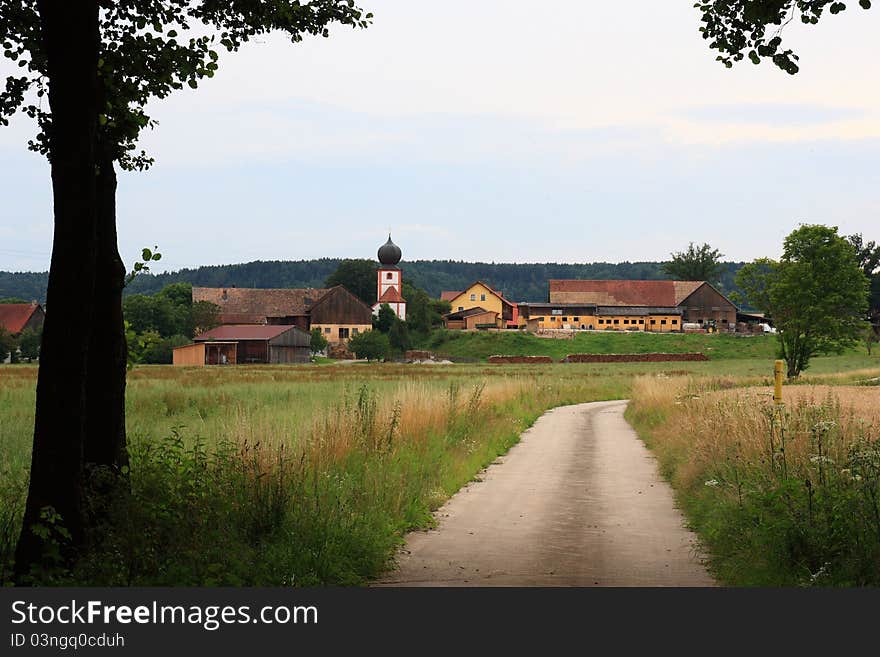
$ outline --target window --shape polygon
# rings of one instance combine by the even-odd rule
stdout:
[[[359,329],[357,328],[353,328],[352,330],[352,334],[355,335],[357,335],[359,333]]]
[[[601,325],[605,323],[605,320],[600,318],[597,323]]]
[[[347,328],[340,327],[338,330],[338,335],[339,339],[348,339],[349,337],[349,329]]]
[[[624,319],[623,323],[626,325],[628,325],[630,322],[630,320],[628,319]]]
[[[486,296],[485,294],[481,294],[481,301],[485,301],[486,300]]]
[[[568,318],[566,317],[562,317],[561,320],[563,322],[567,322],[568,320]]]
[[[458,309],[458,311],[463,311],[464,309],[464,307],[463,306],[459,306]]]
[[[579,318],[580,317],[574,317],[572,318],[574,322],[576,322],[580,321]]]
[[[552,309],[551,312],[552,315],[562,315],[562,310],[560,309]]]
[[[329,327],[325,327],[324,329],[324,333],[326,334],[330,334],[331,332],[331,328]]]
[[[656,320],[655,319],[651,319],[650,322],[651,325],[655,325],[656,324]]]
[[[641,326],[642,325],[645,323],[643,319],[638,320],[638,322]]]
[[[470,300],[473,301],[477,300],[476,299],[476,294],[471,294],[470,296]]]
[[[660,325],[665,325],[667,324],[667,320],[665,319],[661,319],[660,323],[662,324]]]
[[[550,320],[552,322],[556,322],[557,320],[557,318],[555,317],[551,317]]]
[[[670,321],[672,325],[676,325],[678,324],[678,320],[677,319],[674,319]]]
[[[614,319],[613,322],[616,325],[618,325],[620,320],[618,319]]]
[[[393,279],[393,274],[392,272],[388,272],[386,276],[386,279],[391,280]]]

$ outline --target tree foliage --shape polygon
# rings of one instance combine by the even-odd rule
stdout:
[[[124,298],[123,309],[127,330],[130,361],[136,363],[172,363],[172,348],[188,343],[192,337],[219,325],[220,307],[208,301],[192,302],[192,286],[186,283],[175,283],[167,286],[155,295],[130,295]]]
[[[354,5],[353,0],[313,0],[307,3],[285,0],[101,0],[100,4],[99,28],[101,40],[97,72],[100,94],[100,114],[96,117],[100,130],[100,140],[124,170],[147,169],[154,160],[145,152],[136,150],[141,130],[157,126],[146,110],[151,99],[163,99],[178,89],[196,88],[203,79],[213,77],[219,65],[219,51],[234,52],[251,39],[275,31],[283,32],[293,42],[300,42],[305,34],[329,36],[329,24],[338,23],[354,27],[367,27],[372,17]],[[0,125],[8,123],[9,117],[20,110],[37,121],[41,132],[28,144],[32,150],[48,154],[47,130],[52,122],[50,110],[41,100],[46,93],[47,63],[42,47],[37,0],[0,0],[0,13],[5,19],[0,25],[0,35],[4,56],[17,64],[20,74],[7,77],[5,88],[0,94]]]
[[[672,260],[663,265],[664,272],[676,280],[701,281],[707,281],[717,285],[721,269],[720,259],[723,255],[718,250],[713,248],[707,243],[697,246],[692,241],[686,250],[681,252],[675,252],[671,254]]]
[[[36,361],[39,357],[42,334],[42,329],[37,330],[26,327],[21,333],[18,338],[18,344],[20,352],[22,358],[30,362]]]
[[[376,277],[377,267],[373,261],[364,259],[348,259],[340,262],[336,270],[325,280],[325,286],[330,287],[342,285],[356,296],[367,304],[373,306],[376,302],[377,281]]]
[[[838,352],[856,343],[862,334],[867,303],[867,280],[856,259],[855,250],[849,242],[837,234],[837,229],[820,225],[802,225],[785,239],[782,258],[778,261],[761,259],[744,267],[737,276],[738,283],[746,292],[751,303],[771,315],[778,332],[781,356],[786,360],[789,377],[796,377],[807,367],[812,356],[821,353]]]
[[[14,355],[18,348],[18,343],[15,337],[4,327],[0,325],[0,363],[3,363],[12,354]]]
[[[312,354],[316,354],[323,351],[328,347],[328,342],[320,328],[312,328],[310,336],[310,349]]]
[[[352,337],[348,343],[348,349],[352,352],[359,358],[364,358],[370,361],[386,359],[390,355],[391,348],[388,335],[376,330],[371,330],[360,333]]]
[[[875,324],[880,324],[880,246],[873,241],[865,242],[861,234],[856,234],[846,237],[856,252],[857,261],[870,282],[870,291],[869,304],[871,319]]]
[[[395,317],[388,332],[389,345],[394,352],[402,353],[412,348],[412,343],[408,326],[408,321],[403,321]]]
[[[848,5],[838,0],[699,0],[694,6],[701,12],[703,25],[700,29],[703,38],[710,41],[710,48],[720,51],[716,59],[729,68],[746,57],[757,66],[763,59],[769,59],[779,68],[791,74],[798,73],[798,57],[792,49],[783,47],[782,34],[785,27],[795,20],[808,25],[816,25],[825,13],[837,14],[846,9]],[[868,0],[859,0],[858,4],[864,9],[870,9],[872,2]]]
[[[374,316],[373,329],[387,335],[397,318],[396,314],[389,304],[383,303],[380,307],[378,313]]]

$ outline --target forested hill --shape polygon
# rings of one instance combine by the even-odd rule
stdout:
[[[401,263],[405,279],[424,289],[433,297],[439,297],[441,290],[460,290],[476,280],[482,280],[500,290],[513,301],[547,301],[549,279],[666,279],[659,262],[568,264],[547,263],[533,264],[499,264],[433,260]],[[173,282],[188,282],[198,286],[215,287],[229,286],[266,288],[321,287],[329,275],[335,271],[342,259],[326,259],[291,261],[258,261],[234,265],[208,266],[155,275],[141,275],[126,289],[127,293],[152,293]],[[44,302],[48,273],[0,273],[0,298],[12,297]],[[733,276],[743,263],[724,263],[720,285],[723,292],[735,290]]]

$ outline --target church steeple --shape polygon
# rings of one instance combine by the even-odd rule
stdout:
[[[388,304],[401,320],[406,320],[406,302],[402,294],[402,273],[398,266],[402,256],[402,250],[392,241],[390,233],[387,242],[380,247],[377,254],[380,265],[377,271],[377,301],[373,308],[374,314],[378,312],[383,304]]]

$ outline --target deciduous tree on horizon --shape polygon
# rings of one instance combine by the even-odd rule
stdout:
[[[747,295],[749,302],[770,315],[777,329],[781,356],[786,361],[788,377],[794,378],[807,368],[812,357],[824,353],[838,353],[855,344],[863,335],[868,296],[868,281],[857,261],[855,250],[849,242],[837,234],[837,228],[818,225],[802,225],[785,238],[782,256],[779,261],[763,258],[747,265],[737,274],[737,284]]]
[[[720,258],[724,256],[718,250],[712,248],[707,242],[697,247],[692,241],[686,250],[681,252],[675,252],[671,254],[672,260],[663,264],[663,269],[666,274],[677,280],[706,281],[717,285],[721,269]]]

